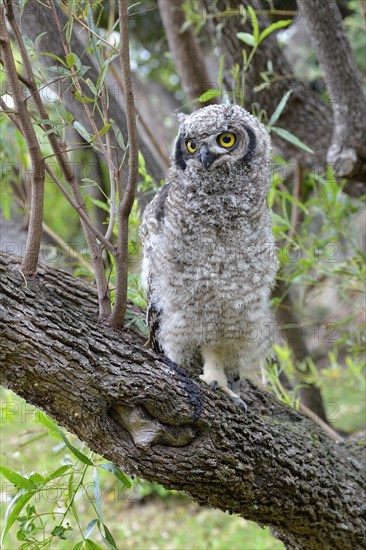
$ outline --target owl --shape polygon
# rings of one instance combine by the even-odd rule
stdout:
[[[172,165],[167,174],[166,181],[145,211],[141,227],[141,237],[143,245],[142,280],[147,290],[148,302],[147,319],[152,347],[194,377],[198,377],[216,390],[222,390],[246,410],[246,403],[240,396],[240,379],[244,377],[256,378],[271,350],[270,338],[272,321],[269,306],[270,293],[274,283],[277,266],[269,209],[266,202],[271,180],[270,139],[265,127],[256,118],[237,105],[213,105],[201,109],[190,115],[179,115],[180,126],[171,157]]]

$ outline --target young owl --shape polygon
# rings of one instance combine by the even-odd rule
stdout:
[[[253,116],[239,106],[216,105],[206,107],[188,116],[179,116],[180,128],[172,153],[172,165],[167,175],[166,181],[145,211],[141,228],[143,255],[142,277],[148,296],[148,311],[147,316],[151,346],[193,376],[197,375],[214,389],[221,388],[246,409],[245,404],[238,395],[241,377],[257,375],[270,351],[271,316],[269,310],[269,299],[277,268],[269,210],[266,199],[270,184],[270,138],[264,126]]]

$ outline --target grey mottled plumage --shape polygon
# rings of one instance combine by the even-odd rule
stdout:
[[[143,267],[143,280],[148,290],[148,319],[151,341],[155,348],[193,375],[197,375],[213,387],[219,387],[240,401],[233,392],[235,379],[245,376],[256,376],[270,351],[270,330],[271,318],[268,305],[277,267],[269,211],[266,200],[270,184],[270,138],[263,125],[253,116],[238,106],[217,105],[204,108],[188,116],[180,115],[180,128],[172,156],[172,166],[167,175],[166,182],[146,209],[141,229],[144,250]]]

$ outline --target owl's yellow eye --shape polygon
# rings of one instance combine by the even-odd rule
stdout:
[[[219,135],[217,139],[220,146],[225,148],[229,148],[233,146],[236,142],[236,138],[235,134],[231,133],[224,133],[220,135]]]
[[[196,151],[197,147],[197,145],[195,141],[193,140],[187,140],[186,143],[187,150],[192,154]]]

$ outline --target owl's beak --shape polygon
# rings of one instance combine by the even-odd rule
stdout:
[[[200,149],[200,153],[201,161],[205,169],[207,170],[211,165],[218,157],[219,156],[214,153],[210,152],[210,151],[206,145],[205,145]]]

